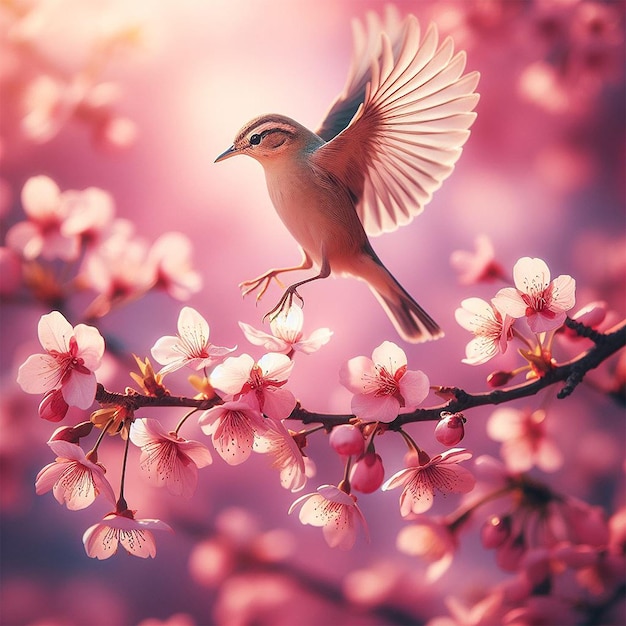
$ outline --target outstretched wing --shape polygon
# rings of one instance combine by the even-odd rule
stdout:
[[[381,34],[386,31],[391,41],[395,42],[394,51],[397,55],[403,29],[403,24],[396,8],[392,5],[386,5],[385,14],[382,21],[377,13],[371,11],[367,13],[365,26],[361,21],[355,19],[352,23],[353,39],[353,45],[351,65],[343,92],[335,99],[320,126],[315,133],[328,142],[346,128],[365,99],[366,88],[371,79],[372,59],[379,59],[382,49]]]
[[[480,96],[474,92],[480,76],[476,71],[463,76],[466,60],[464,51],[455,54],[453,41],[448,37],[439,45],[437,29],[432,23],[422,39],[416,17],[408,16],[401,34],[394,46],[384,32],[380,37],[381,50],[372,61],[363,101],[346,128],[317,150],[313,157],[316,164],[329,172],[348,187],[355,199],[357,212],[367,233],[373,235],[391,231],[409,222],[422,211],[434,192],[451,173],[469,135],[469,128],[477,115],[473,111]],[[341,119],[342,105],[336,109],[322,126],[322,130],[333,128],[333,121]],[[355,102],[349,95],[344,98],[346,112]]]

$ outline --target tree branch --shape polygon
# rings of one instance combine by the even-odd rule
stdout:
[[[451,396],[451,400],[436,406],[427,408],[419,408],[409,413],[399,415],[389,426],[393,431],[408,423],[439,420],[442,411],[456,413],[480,406],[495,405],[534,395],[543,389],[560,382],[565,383],[556,394],[557,398],[562,399],[570,395],[583,379],[586,373],[595,368],[626,345],[626,320],[622,322],[606,334],[595,333],[592,339],[595,343],[591,348],[574,359],[550,369],[541,377],[515,386],[472,394],[456,387],[440,387],[438,392]],[[135,392],[123,394],[109,392],[99,383],[96,394],[96,401],[105,405],[120,405],[132,412],[145,407],[188,407],[206,410],[222,402],[220,398],[200,399],[166,395],[157,397],[144,395]],[[290,415],[288,419],[301,421],[303,424],[320,423],[329,429],[336,425],[348,423],[356,417],[351,414],[328,414],[308,411],[298,403]]]

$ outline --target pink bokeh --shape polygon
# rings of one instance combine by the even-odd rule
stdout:
[[[242,297],[237,284],[268,269],[298,263],[299,250],[273,210],[259,164],[244,158],[213,164],[245,122],[258,115],[277,111],[315,129],[344,83],[352,51],[350,20],[383,10],[387,0],[216,0],[12,1],[0,5],[0,220],[3,247],[8,229],[26,219],[20,193],[30,177],[46,175],[63,191],[99,188],[111,195],[116,217],[131,221],[146,249],[137,266],[161,264],[157,287],[140,298],[128,298],[96,322],[108,345],[97,379],[109,389],[123,391],[136,367],[132,354],[145,358],[159,338],[175,334],[181,306],[192,306],[207,320],[213,345],[235,346],[258,361],[266,351],[248,342],[238,322],[271,332],[262,318],[283,293],[274,283],[260,302]],[[500,270],[510,277],[519,257],[542,258],[555,276],[566,274],[576,278],[576,311],[597,300],[607,303],[601,331],[618,323],[626,312],[624,9],[623,3],[568,0],[419,1],[397,4],[402,16],[412,11],[425,26],[431,19],[467,53],[467,71],[480,71],[478,117],[453,173],[413,223],[371,242],[386,266],[443,327],[445,338],[417,346],[402,342],[364,283],[343,277],[304,285],[304,335],[329,327],[333,337],[314,354],[296,352],[288,388],[307,410],[350,414],[352,394],[340,384],[339,371],[350,358],[369,355],[386,340],[401,343],[410,369],[424,371],[432,385],[453,385],[471,392],[484,391],[489,372],[517,368],[520,358],[515,348],[478,367],[462,363],[470,334],[455,321],[455,310],[470,296],[490,300],[509,281],[463,284],[450,260],[457,250],[471,251],[478,236],[489,237]],[[157,533],[157,558],[143,560],[121,553],[101,563],[86,557],[81,534],[112,510],[101,498],[86,511],[69,512],[49,494],[36,496],[34,482],[40,469],[55,459],[46,443],[56,426],[38,418],[39,397],[24,394],[16,382],[19,365],[41,349],[37,340],[37,321],[56,307],[50,279],[30,268],[21,278],[14,251],[1,248],[0,448],[2,527],[0,623],[6,626],[148,624],[187,626],[210,624],[418,624],[449,613],[450,595],[463,606],[476,606],[498,584],[511,604],[523,583],[499,568],[493,550],[485,551],[480,542],[481,518],[453,536],[454,561],[436,582],[427,582],[430,563],[397,546],[398,533],[416,522],[401,519],[397,493],[357,494],[372,539],[368,544],[360,530],[352,551],[329,549],[320,531],[286,514],[297,495],[284,488],[268,454],[252,454],[242,465],[230,465],[215,454],[212,465],[199,470],[196,495],[186,500],[152,487],[139,470],[141,450],[131,445],[124,494],[138,518],[163,519],[175,533]],[[613,514],[624,506],[624,412],[613,399],[626,378],[623,355],[591,372],[569,400],[557,400],[552,389],[510,405],[519,412],[545,411],[542,427],[563,455],[563,465],[548,475],[535,468],[530,473],[556,491]],[[317,472],[303,493],[340,482],[344,466],[323,432],[310,437],[306,451]],[[499,458],[501,445],[487,436],[486,426],[495,406],[468,410],[463,448]],[[150,245],[171,232],[184,234],[192,248],[166,268],[162,248],[153,264],[147,260]],[[404,467],[402,439],[390,431],[375,439],[388,478]],[[107,437],[98,453],[109,483],[118,490],[122,441]],[[444,452],[432,422],[408,425],[407,431],[433,457]],[[592,563],[570,585],[596,599],[586,581],[612,580],[611,560],[605,572]],[[553,340],[563,361],[590,347],[589,340],[574,341],[563,333]],[[137,417],[157,419],[172,431],[183,414],[179,409],[143,409]],[[78,293],[64,313],[74,327],[97,292]],[[435,496],[432,513],[444,520],[459,504],[459,495]],[[172,393],[194,395],[186,381],[191,370],[171,373],[166,380]],[[165,280],[191,265],[202,276],[174,286]],[[184,439],[211,442],[194,418],[186,424]],[[602,623],[621,623],[624,606],[610,604]],[[65,425],[87,421],[90,413],[70,406]],[[624,541],[617,538],[607,550],[617,560]],[[519,604],[523,617],[541,608]],[[432,391],[423,405],[440,403]],[[90,310],[106,311],[113,299]]]

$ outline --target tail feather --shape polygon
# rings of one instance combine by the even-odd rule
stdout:
[[[367,282],[371,290],[387,314],[397,331],[404,340],[411,343],[418,343],[443,337],[444,333],[438,325],[398,282],[384,266],[372,250],[368,250],[368,262],[365,263],[366,267],[361,267],[360,277]]]
[[[444,333],[438,325],[418,303],[398,284],[401,291],[390,297],[371,287],[371,290],[378,300],[401,337],[406,341],[412,343],[417,343],[437,339],[443,337]]]

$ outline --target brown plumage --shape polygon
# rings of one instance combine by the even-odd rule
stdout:
[[[386,22],[389,37],[378,20],[370,15],[366,33],[357,22],[352,67],[346,85],[315,134],[290,118],[275,114],[258,117],[242,127],[233,144],[216,162],[243,153],[253,157],[263,165],[270,196],[278,214],[303,251],[302,264],[288,268],[273,269],[241,285],[244,295],[259,288],[259,299],[279,273],[318,266],[319,274],[289,286],[271,315],[300,295],[296,289],[307,282],[327,277],[331,273],[352,275],[365,281],[384,308],[400,335],[411,343],[442,337],[442,330],[389,273],[372,248],[367,236],[392,231],[418,214],[451,171],[469,134],[478,97],[474,92],[479,77],[476,72],[464,75],[465,55],[461,52],[454,55],[452,39],[448,38],[439,46],[436,27],[432,24],[421,39],[417,19],[410,15],[401,24],[394,13],[389,11]]]

